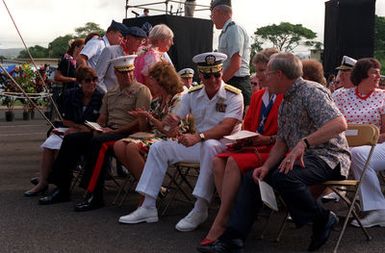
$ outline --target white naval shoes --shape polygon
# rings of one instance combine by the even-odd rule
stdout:
[[[192,210],[190,213],[176,224],[176,230],[183,232],[187,232],[195,230],[195,229],[207,219],[208,215],[207,209],[205,212],[199,212]]]
[[[377,210],[369,211],[368,213],[364,218],[360,219],[360,221],[363,226],[363,227],[368,228],[376,226],[385,227],[385,209],[379,209],[381,210]],[[350,224],[356,227],[359,227],[359,223],[354,219]]]
[[[127,215],[119,217],[119,223],[130,224],[135,224],[143,222],[149,223],[158,222],[158,212],[156,208],[151,208],[139,207],[133,212]]]
[[[323,202],[327,202],[332,201],[339,202],[340,198],[341,198],[338,194],[334,192],[330,192],[330,193],[323,196],[322,199]],[[346,196],[346,187],[341,187],[341,191],[340,189],[339,192],[342,196]]]
[[[322,195],[322,200],[323,202],[327,202],[332,201],[339,202],[340,198],[335,192],[330,192],[332,193],[327,194],[323,196]]]

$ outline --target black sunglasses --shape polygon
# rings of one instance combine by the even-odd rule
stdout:
[[[219,78],[221,76],[221,72],[213,72],[211,73],[202,73],[202,74],[205,80],[206,79],[210,79],[212,75],[213,76],[216,78]]]
[[[92,77],[94,78],[85,78],[84,81],[86,83],[97,82],[98,80],[98,78],[96,77]]]

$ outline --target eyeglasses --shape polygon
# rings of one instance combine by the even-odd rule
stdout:
[[[204,79],[210,79],[212,75],[213,76],[216,78],[219,78],[221,76],[221,72],[204,73],[203,73],[201,71],[202,76],[203,74]]]
[[[276,72],[277,71],[266,71],[263,73],[267,76],[272,74]]]
[[[94,78],[85,78],[84,81],[86,83],[97,82],[98,80],[98,78],[96,77],[92,77]]]

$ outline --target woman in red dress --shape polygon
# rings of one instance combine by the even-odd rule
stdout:
[[[256,92],[252,95],[251,102],[248,110],[244,119],[243,129],[261,134],[247,141],[239,142],[235,144],[237,151],[229,151],[217,155],[213,161],[214,165],[213,169],[215,184],[221,200],[221,204],[217,215],[210,230],[205,239],[201,240],[201,245],[206,245],[215,241],[223,232],[237,191],[241,181],[242,174],[248,170],[261,166],[267,158],[270,150],[275,142],[275,138],[278,128],[278,112],[283,96],[279,95],[270,94],[266,87],[265,74],[268,61],[271,55],[278,52],[276,49],[270,48],[262,51],[256,54],[253,59],[253,63],[256,68],[256,75],[263,89]]]

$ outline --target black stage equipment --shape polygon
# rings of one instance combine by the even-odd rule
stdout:
[[[375,11],[375,4],[376,0],[331,0],[325,3],[325,16],[324,39],[324,46],[323,63],[326,76],[337,73],[335,69],[340,63],[343,55],[349,56],[353,58],[358,59],[365,57],[372,57],[374,49],[374,33]]]
[[[167,24],[174,33],[174,44],[170,49],[168,53],[177,71],[183,68],[190,67],[196,70],[195,65],[192,61],[193,56],[200,53],[212,51],[213,37],[213,24],[211,20],[180,16],[168,15],[158,15],[156,16],[150,16],[134,18],[124,19],[123,23],[128,26],[137,26],[141,27],[145,22],[149,22],[153,26],[160,24]],[[197,74],[194,79],[196,80]]]

